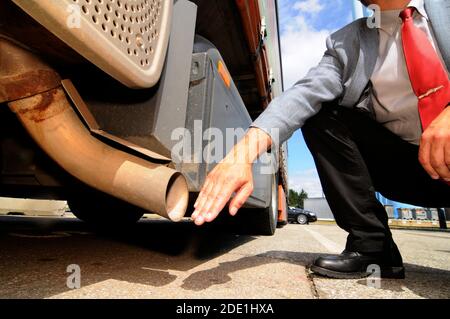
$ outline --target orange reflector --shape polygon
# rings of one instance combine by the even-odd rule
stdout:
[[[227,87],[230,88],[231,84],[231,77],[225,66],[222,61],[219,61],[218,64],[218,71],[222,79]]]

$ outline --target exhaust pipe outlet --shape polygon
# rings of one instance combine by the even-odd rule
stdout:
[[[185,178],[181,173],[163,165],[154,164],[137,157],[113,148],[103,143],[91,135],[78,116],[68,101],[63,88],[59,87],[30,97],[8,103],[9,107],[18,117],[25,128],[42,149],[62,167],[72,175],[94,188],[173,221],[180,221],[185,215],[188,203],[188,186]]]

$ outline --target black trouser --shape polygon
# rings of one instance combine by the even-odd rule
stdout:
[[[383,205],[376,199],[375,191],[390,199],[423,207],[450,207],[450,186],[440,181],[433,180],[422,167],[418,160],[418,146],[406,142],[370,117],[367,113],[338,106],[326,104],[316,116],[308,120],[302,130],[307,144],[314,157],[324,192],[338,225],[349,233],[346,249],[365,253],[385,251],[391,246],[392,238],[388,223],[388,217]]]

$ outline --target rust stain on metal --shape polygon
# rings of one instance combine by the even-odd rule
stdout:
[[[28,97],[58,87],[61,80],[59,76],[56,72],[49,70],[33,70],[25,73],[7,77],[0,77],[0,92],[2,92],[0,96],[0,101],[10,101]]]
[[[32,52],[27,50],[18,44],[7,39],[0,37],[0,103],[13,101],[29,97],[55,88],[60,86],[61,79],[57,72],[48,65],[38,56]]]
[[[63,103],[65,96],[61,89],[56,89],[49,91],[45,92],[32,97],[10,103],[11,108],[16,114],[22,115],[28,119],[37,123],[44,121],[57,115],[67,109],[67,105]]]

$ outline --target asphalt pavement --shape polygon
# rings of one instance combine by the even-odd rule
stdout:
[[[344,247],[346,234],[334,225],[289,225],[281,229],[272,238],[236,234],[223,227],[213,226],[198,228],[188,220],[176,224],[157,218],[146,218],[127,230],[107,232],[97,230],[74,218],[54,217],[20,217],[0,216],[0,298],[217,298],[424,298],[450,298],[450,233],[426,231],[394,230],[394,236],[403,255],[407,271],[407,280],[374,280],[370,279],[348,280],[334,280],[315,276],[309,272],[309,266],[315,258],[321,255],[339,253]]]

